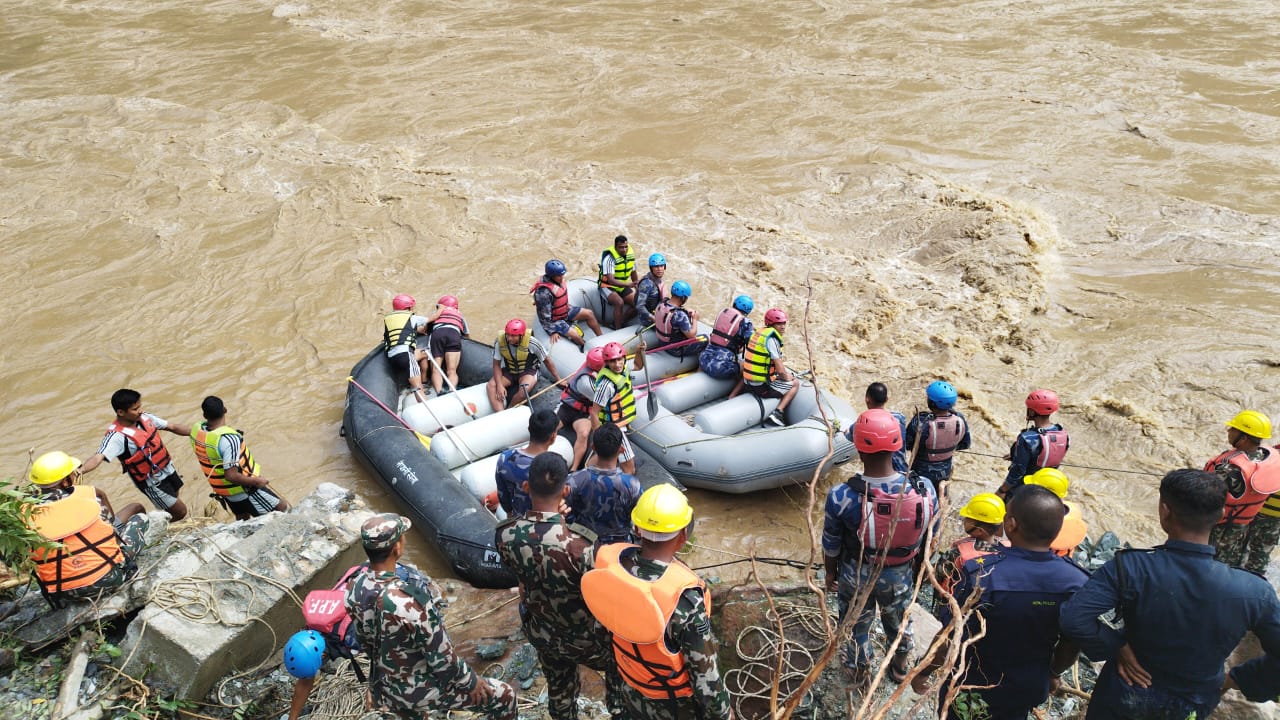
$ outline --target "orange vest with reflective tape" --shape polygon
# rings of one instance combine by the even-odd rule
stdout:
[[[139,419],[137,427],[123,425],[118,420],[109,425],[108,432],[118,432],[123,434],[137,446],[137,450],[126,458],[123,454],[118,458],[121,462],[124,471],[137,485],[145,485],[153,474],[160,472],[171,463],[170,455],[159,436],[159,429],[144,416]]]
[[[1256,462],[1250,459],[1245,452],[1233,449],[1222,453],[1209,461],[1203,469],[1207,472],[1216,473],[1219,465],[1229,463],[1239,468],[1245,483],[1244,493],[1237,498],[1231,492],[1227,493],[1223,518],[1218,524],[1246,525],[1251,522],[1271,494],[1280,491],[1280,450],[1263,448],[1269,453],[1262,461]]]
[[[686,589],[695,588],[702,592],[708,615],[712,611],[710,594],[704,582],[681,561],[675,559],[657,581],[646,581],[634,576],[620,563],[620,553],[637,545],[620,543],[602,546],[596,553],[595,568],[584,575],[581,582],[582,595],[590,611],[613,635],[614,656],[621,677],[644,696],[653,699],[670,699],[693,696],[693,690],[687,662],[682,652],[670,650],[666,637],[666,628],[682,594]]]
[[[963,575],[963,568],[968,561],[976,558],[995,554],[994,551],[983,550],[977,549],[977,538],[966,536],[956,541],[953,545],[960,553],[954,562],[954,567],[939,584],[949,593],[953,590],[956,583]]]
[[[240,455],[236,462],[240,472],[246,476],[253,477],[259,475],[259,467],[248,449],[242,432],[227,425],[223,425],[211,431],[207,429],[207,421],[193,427],[190,436],[193,449],[204,473],[215,493],[224,497],[240,495],[246,492],[244,487],[227,480],[224,462],[218,446],[221,438],[228,434],[235,434],[241,438]]]
[[[1076,548],[1085,538],[1087,534],[1087,526],[1082,518],[1082,513],[1079,507],[1073,503],[1064,501],[1068,511],[1064,518],[1060,532],[1051,544],[1051,549],[1057,556],[1070,557]]]
[[[33,528],[46,540],[61,543],[61,547],[50,550],[35,549],[31,556],[36,565],[36,578],[43,591],[49,595],[90,586],[109,573],[114,567],[124,564],[125,558],[113,527],[101,518],[102,509],[91,486],[74,487],[72,494],[62,499],[38,506],[31,518]]]

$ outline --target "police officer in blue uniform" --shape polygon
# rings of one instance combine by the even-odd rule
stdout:
[[[1059,631],[1059,609],[1088,579],[1087,573],[1068,559],[1056,556],[1049,547],[1061,528],[1066,509],[1059,497],[1041,486],[1022,486],[1010,495],[1003,529],[1012,546],[991,555],[970,560],[963,566],[964,575],[954,594],[961,607],[974,592],[980,592],[978,610],[986,622],[985,634],[971,646],[957,685],[993,686],[968,692],[966,700],[970,708],[985,706],[990,720],[1024,720],[1032,709],[1044,702],[1061,672],[1073,665],[1079,650]],[[928,676],[941,665],[947,654],[945,647],[939,650],[911,684],[919,694],[928,688]],[[979,633],[978,617],[970,617],[964,634],[969,638]],[[945,626],[953,621],[951,608],[944,608],[940,618]],[[945,698],[951,685],[944,681],[939,688],[940,698]],[[947,718],[960,718],[954,707],[950,707]]]
[[[1280,603],[1273,588],[1260,577],[1213,560],[1215,549],[1208,544],[1209,532],[1222,516],[1226,493],[1225,483],[1213,473],[1181,468],[1168,473],[1160,482],[1159,520],[1168,537],[1166,543],[1150,550],[1121,551],[1116,558],[1099,569],[1081,591],[1063,607],[1061,627],[1092,660],[1106,660],[1087,712],[1088,720],[1135,718],[1182,720],[1188,717],[1205,718],[1217,707],[1224,681],[1222,665],[1247,631],[1253,631],[1267,654],[1280,658]],[[1118,609],[1124,619],[1124,630],[1116,630],[1098,618]],[[1258,676],[1238,672],[1248,693],[1260,694]]]

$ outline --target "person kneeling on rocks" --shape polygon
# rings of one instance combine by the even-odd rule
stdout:
[[[36,577],[42,593],[54,608],[63,607],[69,599],[94,598],[104,591],[120,587],[136,574],[137,568],[134,558],[142,546],[147,521],[142,504],[132,503],[116,515],[105,493],[90,486],[74,484],[80,462],[64,452],[56,451],[41,455],[33,462],[29,478],[39,492],[38,505],[28,524],[47,542],[60,544],[51,548],[38,548],[32,551]]]

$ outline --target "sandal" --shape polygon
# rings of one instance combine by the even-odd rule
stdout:
[[[893,659],[886,669],[886,675],[892,682],[900,684],[905,680],[911,668],[911,663],[910,653],[895,655]]]

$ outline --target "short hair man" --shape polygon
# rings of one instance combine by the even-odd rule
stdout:
[[[289,509],[289,504],[270,489],[268,480],[262,475],[258,464],[249,450],[243,433],[227,424],[225,403],[219,398],[211,395],[202,400],[201,409],[204,421],[192,427],[189,438],[203,472],[219,502],[240,521],[275,511],[283,512]]]
[[[361,528],[361,538],[370,566],[355,575],[349,583],[344,604],[354,624],[357,640],[371,659],[369,691],[373,704],[405,717],[423,717],[458,710],[481,713],[494,720],[515,720],[517,713],[515,692],[508,684],[478,675],[456,654],[447,635],[438,597],[428,588],[406,582],[396,574],[396,565],[405,550],[405,533],[411,526],[409,519],[391,512],[371,517]]]
[[[1214,561],[1214,549],[1208,542],[1211,530],[1222,516],[1227,487],[1219,477],[1201,470],[1181,469],[1168,472],[1160,483],[1158,516],[1168,540],[1154,549],[1120,550],[1114,559],[1096,571],[1084,587],[1062,608],[1061,628],[1094,661],[1106,661],[1095,686],[1086,717],[1090,720],[1132,718],[1182,720],[1188,717],[1207,718],[1218,704],[1224,680],[1222,665],[1247,631],[1255,633],[1267,655],[1280,658],[1280,603],[1273,588],[1261,577]],[[1118,609],[1124,620],[1124,631],[1115,630],[1099,618]]]
[[[628,238],[624,235],[618,235],[614,239],[612,246],[603,251],[600,262],[598,283],[601,297],[610,306],[612,313],[612,327],[616,331],[635,317],[635,288],[638,283],[635,254],[631,251]]]
[[[495,470],[495,475],[499,504],[508,517],[521,517],[531,509],[530,497],[525,487],[530,466],[536,457],[550,450],[559,428],[559,420],[554,412],[543,409],[532,413],[528,422],[529,442],[522,447],[505,449],[500,455]]]
[[[601,545],[616,542],[631,542],[635,539],[631,532],[631,514],[642,491],[641,484],[635,476],[622,471],[617,462],[623,441],[623,433],[615,424],[608,423],[598,428],[592,435],[592,442],[595,452],[587,467],[569,477],[567,491],[567,503],[570,509],[569,519],[590,529]]]
[[[893,453],[893,466],[895,471],[906,474],[909,470],[908,466],[907,449],[910,443],[907,439],[907,419],[903,413],[886,408],[889,401],[889,390],[883,382],[876,381],[869,384],[864,396],[864,404],[867,409],[886,409],[899,423],[904,440],[903,448]],[[852,443],[852,426],[845,431],[846,436]]]

